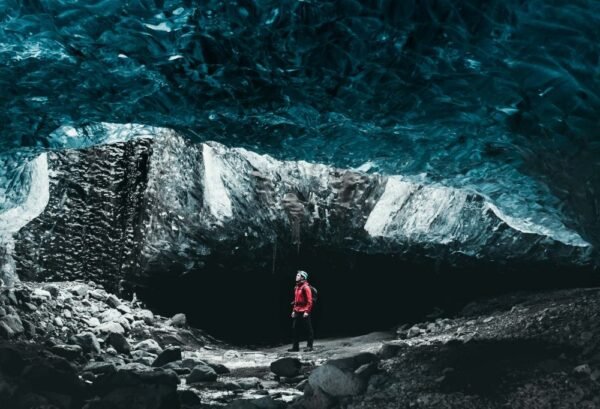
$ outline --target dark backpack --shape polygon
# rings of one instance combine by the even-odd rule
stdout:
[[[318,290],[313,286],[309,284],[309,287],[311,291],[312,295],[313,306],[317,301],[318,299]]]

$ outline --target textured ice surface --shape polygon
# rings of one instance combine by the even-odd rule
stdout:
[[[193,2],[181,0],[123,2],[119,1],[9,0],[0,3],[0,149],[17,148],[53,149],[74,148],[110,143],[132,137],[136,127],[172,127],[194,141],[218,140],[230,147],[242,147],[283,160],[303,160],[391,175],[423,176],[429,181],[482,193],[506,216],[531,221],[520,227],[540,226],[555,232],[563,225],[580,233],[587,242],[600,243],[600,219],[598,215],[600,98],[598,70],[600,35],[600,1],[495,0],[491,1],[345,1],[247,0]]]

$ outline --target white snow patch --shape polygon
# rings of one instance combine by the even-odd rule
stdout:
[[[204,191],[205,201],[212,215],[220,220],[232,216],[232,203],[223,182],[221,175],[224,165],[210,146],[203,144],[204,180]]]
[[[387,182],[384,192],[370,214],[365,224],[364,229],[372,236],[384,236],[386,228],[389,221],[393,220],[392,214],[401,210],[403,205],[415,189],[415,185],[404,181],[397,177],[390,177]]]
[[[535,234],[545,236],[557,241],[570,245],[580,247],[587,247],[592,246],[584,240],[576,233],[563,226],[563,231],[557,232],[541,225],[535,223],[529,219],[511,217],[503,212],[496,206],[490,202],[486,202],[486,206],[500,219],[502,220],[512,228],[527,234]]]
[[[31,184],[28,195],[23,203],[0,214],[0,232],[4,234],[9,233],[15,233],[32,220],[41,214],[47,205],[49,200],[49,177],[47,156],[45,152],[29,163]]]

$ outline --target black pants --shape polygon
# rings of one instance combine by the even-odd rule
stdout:
[[[296,313],[296,317],[293,318],[292,328],[293,338],[293,347],[299,347],[300,338],[299,337],[299,329],[298,327],[302,324],[306,330],[307,336],[307,347],[312,347],[314,337],[312,324],[310,314],[308,317],[304,318],[302,313]]]

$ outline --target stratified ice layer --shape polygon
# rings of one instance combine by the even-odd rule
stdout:
[[[473,1],[353,1],[242,0],[224,1],[150,0],[120,1],[10,0],[0,3],[0,147],[10,151],[11,165],[0,177],[0,209],[17,207],[28,190],[11,183],[15,170],[42,150],[85,147],[145,137],[158,127],[172,128],[195,142],[211,140],[273,156],[279,160],[299,160],[408,178],[412,181],[475,192],[494,206],[496,215],[523,231],[572,231],[585,242],[600,244],[600,208],[597,191],[600,187],[600,92],[598,67],[600,59],[600,2],[591,0],[571,1],[513,0]],[[210,210],[224,218],[230,210],[222,199]],[[221,187],[216,185],[210,194],[223,199]],[[209,150],[202,153],[209,161],[213,154]],[[574,236],[559,239],[574,242]]]

